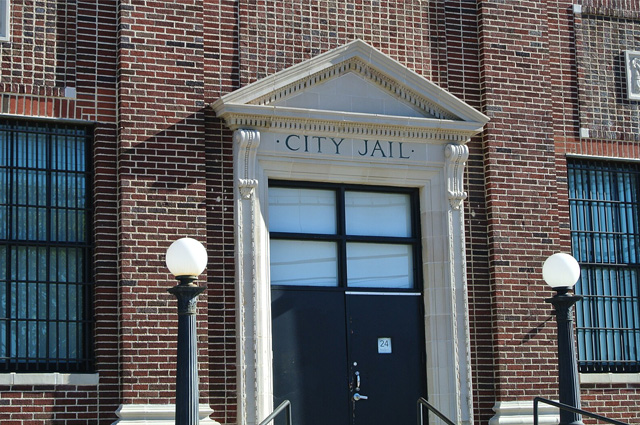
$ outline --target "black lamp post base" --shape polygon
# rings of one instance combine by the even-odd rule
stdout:
[[[176,425],[197,425],[199,420],[198,403],[199,405],[197,347],[196,322],[196,304],[197,296],[206,289],[190,283],[196,278],[188,277],[178,277],[181,283],[167,290],[178,299],[178,335],[176,389]]]
[[[544,300],[554,306],[557,324],[558,350],[559,396],[559,402],[577,408],[581,408],[580,397],[580,387],[579,382],[575,346],[575,341],[573,331],[573,307],[577,301],[581,300],[583,296],[568,294],[568,288],[558,288],[556,296]],[[560,425],[583,425],[581,415],[565,410],[560,409]]]

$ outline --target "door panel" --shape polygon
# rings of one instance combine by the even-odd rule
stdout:
[[[422,303],[422,297],[407,295],[347,295],[349,361],[352,383],[352,399],[355,391],[368,398],[357,401],[352,400],[354,425],[379,425],[391,423],[398,425],[413,425],[417,422],[416,403],[418,398],[426,396],[426,392]],[[357,380],[356,371],[360,375],[360,388],[356,389]]]
[[[350,414],[344,299],[344,291],[282,290],[272,289],[273,366],[274,382],[274,408],[286,399],[292,403],[292,417],[294,425],[347,425]]]

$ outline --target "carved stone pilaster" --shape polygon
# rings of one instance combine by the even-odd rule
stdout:
[[[257,149],[260,143],[260,134],[258,130],[239,129],[234,132],[233,140],[237,150],[236,163],[235,165],[238,188],[242,199],[248,199],[252,197],[254,193],[258,183],[255,177],[255,164]]]
[[[469,151],[467,145],[449,144],[445,148],[445,155],[446,161],[445,166],[445,170],[447,182],[447,194],[452,209],[457,210],[461,208],[462,203],[467,197],[467,193],[463,189],[463,174],[465,165],[469,155]]]

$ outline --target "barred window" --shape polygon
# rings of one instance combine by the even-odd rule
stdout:
[[[576,292],[585,298],[576,305],[576,315],[580,372],[640,372],[640,324],[640,164],[608,161],[582,160],[569,160],[568,165],[568,177],[573,255],[581,265],[581,277],[576,286]]]
[[[91,144],[89,127],[47,122],[32,122],[17,120],[0,120],[0,371],[81,372],[90,371],[92,364],[92,288],[90,227],[91,223],[90,194],[91,180],[89,151]]]

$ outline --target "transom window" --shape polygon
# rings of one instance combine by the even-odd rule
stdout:
[[[576,292],[585,298],[576,305],[576,314],[580,372],[640,372],[640,164],[589,160],[569,160],[568,165],[568,177],[573,255],[581,265],[581,277],[576,286]]]
[[[15,120],[0,120],[0,371],[58,371],[62,372],[89,371],[92,366],[91,343],[92,316],[91,312],[92,274],[90,270],[91,250],[90,230],[91,222],[90,197],[91,176],[90,169],[90,129],[86,127],[45,122],[31,122]]]
[[[416,210],[417,198],[415,191],[399,189],[293,183],[271,181],[269,189],[269,217],[271,272],[271,283],[275,286],[302,286],[408,290],[420,288],[419,275],[419,234]]]

